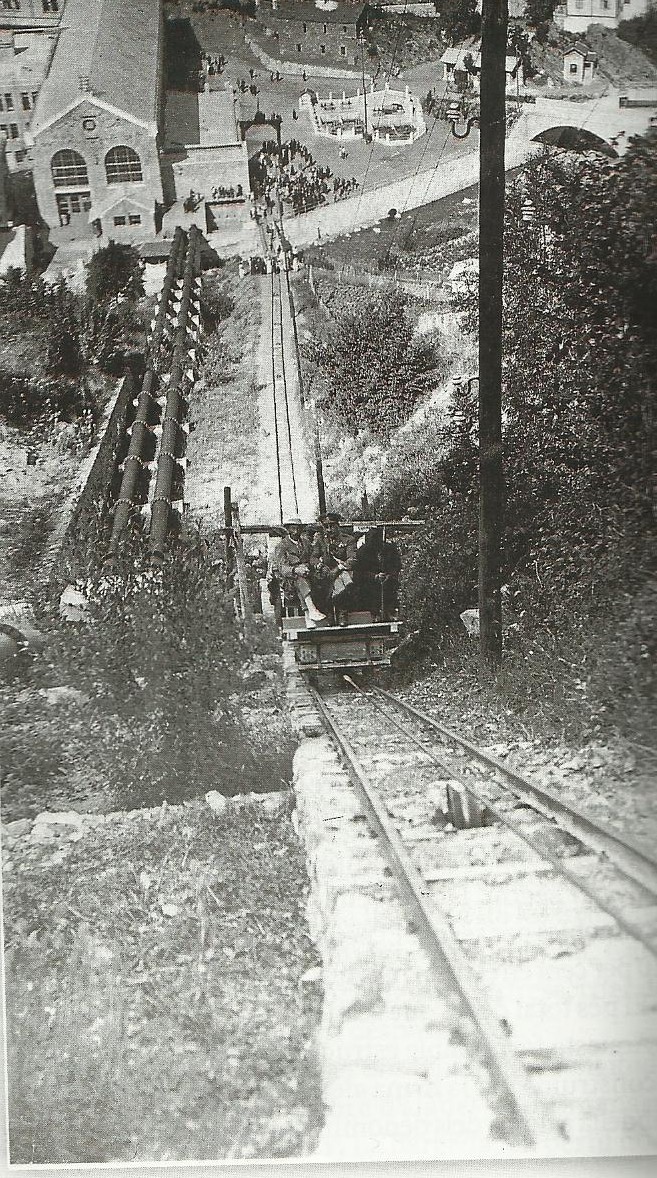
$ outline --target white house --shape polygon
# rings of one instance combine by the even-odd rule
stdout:
[[[479,77],[481,69],[481,59],[480,46],[465,43],[459,46],[447,49],[443,54],[440,60],[443,67],[443,81],[456,81],[459,75],[470,76],[475,89],[479,89]],[[519,58],[514,55],[507,55],[505,61],[507,87],[523,84],[524,80],[522,65]],[[472,58],[472,63],[469,71],[466,64],[465,58]]]
[[[654,0],[566,0],[554,10],[554,20],[557,25],[567,31],[575,33],[584,33],[591,24],[599,24],[608,28],[616,28],[620,22],[644,15],[650,8],[654,7]]]

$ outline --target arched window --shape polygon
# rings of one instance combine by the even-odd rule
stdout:
[[[129,147],[122,145],[110,149],[105,156],[105,166],[107,183],[141,182],[143,178],[140,158],[136,151]]]
[[[89,183],[87,165],[84,158],[76,151],[69,149],[63,149],[54,154],[51,161],[51,171],[55,188],[88,187]]]

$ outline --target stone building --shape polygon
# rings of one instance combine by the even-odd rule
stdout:
[[[275,0],[261,0],[257,7],[256,24],[264,35],[264,39],[258,37],[258,41],[271,57],[282,62],[296,63],[301,66],[333,67],[353,70],[362,63],[358,39],[363,5],[341,2],[290,2]]]
[[[0,28],[0,138],[6,141],[6,153],[8,168],[13,171],[29,166],[25,135],[29,128],[40,89],[47,74],[55,46],[57,33],[18,32]]]
[[[39,92],[28,136],[31,149],[35,191],[40,212],[56,242],[95,234],[105,240],[131,240],[153,235],[163,197],[159,154],[163,99],[163,33],[161,0],[67,0],[66,16],[48,75]]]
[[[597,66],[597,55],[580,41],[563,53],[563,75],[565,81],[575,84],[587,84],[592,81],[595,75]]]

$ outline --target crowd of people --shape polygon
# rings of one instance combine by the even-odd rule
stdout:
[[[334,201],[345,199],[357,190],[359,186],[358,180],[354,177],[349,179],[345,179],[338,177],[333,177],[333,187]]]
[[[274,211],[279,198],[295,216],[330,202],[331,196],[334,202],[350,195],[360,186],[356,178],[346,179],[334,176],[330,168],[315,161],[309,149],[295,138],[280,145],[274,141],[266,141],[250,162],[253,187],[257,201],[269,212]]]
[[[216,55],[202,52],[202,63],[204,71],[210,77],[222,74],[226,64],[226,59],[223,54]]]
[[[383,527],[373,527],[360,539],[341,527],[342,516],[329,511],[315,525],[304,525],[299,518],[285,522],[283,535],[275,551],[268,573],[270,598],[274,604],[282,597],[283,608],[290,614],[304,613],[307,628],[322,625],[347,625],[350,611],[368,611],[376,621],[391,621],[399,608],[398,593],[401,561],[397,545],[386,540]]]
[[[237,184],[237,187],[220,185],[216,185],[211,188],[211,197],[213,201],[238,199],[244,196],[242,184]]]

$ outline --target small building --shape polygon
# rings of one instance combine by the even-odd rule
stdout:
[[[188,124],[176,118],[174,95],[169,96],[166,120],[166,146],[161,156],[163,185],[166,205],[171,205],[163,219],[162,231],[166,235],[172,234],[176,226],[194,222],[209,234],[217,230],[234,233],[249,222],[250,196],[247,143],[241,138],[234,94],[230,84],[223,89],[212,90],[208,88],[196,95],[184,95],[187,108],[190,102],[196,106],[196,118],[191,120],[199,128],[195,134],[184,136],[186,143],[179,142],[181,129]],[[193,202],[188,201],[191,194],[195,194]]]
[[[290,63],[297,63],[300,67],[313,66],[351,69],[362,64],[358,39],[363,5],[332,0],[317,0],[316,4],[303,0],[291,2],[287,0],[261,0],[257,7],[256,24],[265,37],[257,37],[258,43],[273,59]]]
[[[57,33],[43,33],[17,32],[0,28],[0,137],[6,141],[7,165],[12,172],[29,165],[25,135],[29,129],[39,92],[48,70],[56,44]]]
[[[160,0],[67,0],[66,17],[48,73],[39,93],[30,129],[34,184],[39,211],[57,241],[94,235],[125,242],[156,233],[156,211],[163,198],[159,153],[163,100],[163,59],[162,12]]]
[[[481,67],[481,59],[480,44],[470,44],[466,43],[459,46],[447,49],[440,59],[443,69],[443,81],[456,83],[469,77],[476,91],[479,87]],[[520,58],[514,55],[507,55],[505,59],[505,67],[507,88],[524,83],[524,77]]]
[[[581,42],[577,42],[574,46],[563,53],[563,72],[564,80],[573,84],[588,84],[593,80],[597,67],[597,55]]]

